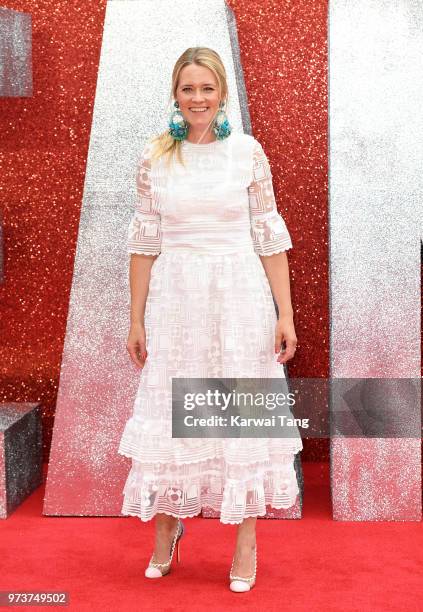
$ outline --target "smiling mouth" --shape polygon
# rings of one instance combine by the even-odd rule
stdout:
[[[210,108],[208,107],[194,107],[189,109],[190,111],[195,113],[208,112],[206,111]]]

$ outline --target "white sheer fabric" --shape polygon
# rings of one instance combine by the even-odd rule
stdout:
[[[284,378],[284,372],[274,353],[275,308],[268,280],[258,255],[266,256],[291,248],[292,242],[284,221],[277,211],[269,163],[259,142],[247,134],[232,134],[228,139],[207,144],[181,143],[185,167],[175,162],[167,169],[163,158],[151,163],[151,142],[146,144],[137,167],[137,202],[128,230],[127,252],[158,255],[152,266],[144,320],[146,332],[148,357],[141,374],[132,416],[126,421],[118,452],[133,460],[124,488],[122,512],[148,521],[158,512],[184,517],[198,515],[204,505],[219,511],[222,523],[240,523],[245,517],[265,515],[267,504],[275,508],[288,508],[294,504],[299,491],[294,466],[295,454],[303,448],[299,430],[291,438],[241,438],[176,439],[171,437],[172,377],[229,378]]]

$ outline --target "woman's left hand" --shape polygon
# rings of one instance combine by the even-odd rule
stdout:
[[[277,322],[275,332],[275,353],[280,353],[276,361],[282,364],[294,357],[297,344],[297,339],[293,319],[291,316],[281,316]],[[285,341],[285,349],[281,344]]]

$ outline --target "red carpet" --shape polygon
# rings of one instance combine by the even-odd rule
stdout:
[[[132,517],[113,518],[41,517],[44,486],[40,487],[6,520],[0,521],[1,537],[1,567],[0,590],[62,590],[70,593],[70,610],[140,611],[149,610],[168,611],[243,610],[336,611],[395,611],[410,612],[422,610],[423,561],[422,556],[422,523],[369,522],[365,523],[331,521],[328,464],[303,463],[305,486],[304,516],[302,520],[279,520],[259,519],[258,524],[258,578],[256,587],[249,593],[237,594],[229,592],[227,581],[235,533],[233,526],[223,525],[216,519],[185,519],[186,533],[181,543],[181,564],[174,563],[171,575],[155,581],[144,579],[143,572],[152,550],[153,525]]]

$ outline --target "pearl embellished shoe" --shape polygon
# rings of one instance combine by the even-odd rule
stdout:
[[[177,527],[175,535],[172,541],[170,552],[170,557],[168,561],[164,563],[158,563],[152,561],[153,557],[152,556],[148,566],[145,571],[145,577],[150,578],[158,578],[162,577],[166,575],[170,572],[170,568],[175,548],[176,546],[177,554],[177,562],[181,561],[180,560],[180,552],[179,548],[180,544],[180,540],[185,531],[182,521],[178,519]]]
[[[254,587],[256,579],[257,563],[257,556],[256,545],[254,548],[254,572],[252,576],[248,577],[242,577],[233,575],[233,571],[234,559],[232,562],[231,570],[229,575],[230,583],[230,590],[234,592],[245,592],[249,591]]]

